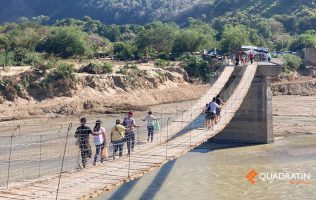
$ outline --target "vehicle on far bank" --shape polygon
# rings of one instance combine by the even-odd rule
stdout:
[[[209,58],[215,59],[222,60],[224,56],[222,52],[219,50],[215,48],[214,49],[208,50],[209,51],[205,50],[204,49],[203,53],[202,57],[205,59],[211,59]]]

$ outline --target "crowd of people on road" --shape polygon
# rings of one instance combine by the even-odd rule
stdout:
[[[82,167],[85,168],[87,165],[87,160],[92,157],[92,153],[91,146],[89,140],[91,134],[93,137],[93,142],[96,149],[93,162],[93,165],[96,165],[99,157],[102,164],[105,159],[108,159],[108,148],[105,131],[106,133],[105,127],[102,127],[102,120],[97,120],[93,129],[90,129],[90,127],[86,126],[87,120],[84,116],[80,120],[80,126],[76,129],[75,136],[78,145],[80,150],[82,163]],[[116,159],[117,156],[122,157],[124,144],[127,143],[127,154],[130,155],[134,151],[135,143],[135,129],[141,126],[137,125],[133,116],[133,112],[128,112],[127,116],[124,118],[122,124],[120,119],[117,119],[114,126],[112,127],[110,135],[110,142],[113,146],[113,159]],[[154,134],[155,130],[159,130],[160,126],[157,118],[149,111],[147,116],[140,119],[143,121],[147,121],[147,127],[148,135],[147,142],[153,142]]]
[[[250,62],[252,65],[256,57],[253,51],[248,52],[240,51],[234,51],[230,53],[230,60],[237,66],[241,64],[245,65],[246,64]],[[257,60],[262,61],[270,62],[272,58],[270,53],[265,53],[261,54],[258,54],[257,56]]]

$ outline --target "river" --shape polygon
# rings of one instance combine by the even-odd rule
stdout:
[[[103,193],[97,200],[109,199],[111,200],[128,199],[126,200],[145,199],[171,200],[188,199],[200,200],[212,199],[216,200],[229,199],[263,200],[267,199],[280,200],[287,199],[292,200],[301,199],[316,199],[316,134],[310,134],[308,135],[303,135],[282,137],[276,138],[275,143],[266,145],[246,146],[242,144],[220,144],[210,141],[197,148],[176,160],[170,162],[161,168],[147,174],[141,178],[125,184],[111,192]],[[266,177],[262,175],[257,175],[255,184],[250,183],[245,177],[252,168],[258,173],[305,173],[311,175],[310,180],[297,183],[290,182],[287,180],[262,180]]]

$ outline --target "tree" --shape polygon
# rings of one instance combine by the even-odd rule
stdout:
[[[283,24],[285,29],[289,32],[292,33],[296,33],[298,29],[298,19],[297,17],[292,15],[293,16],[287,15],[277,15],[279,16],[275,16],[275,19],[279,21]]]
[[[172,24],[164,24],[160,22],[158,22],[147,25],[144,30],[140,31],[136,39],[136,44],[140,50],[146,52],[151,49],[155,50],[158,54],[164,52],[171,52],[176,33],[179,29],[176,25]]]
[[[173,47],[172,52],[179,55],[185,52],[193,52],[198,51],[203,49],[201,48],[210,48],[214,42],[213,36],[209,34],[204,34],[195,30],[189,29],[185,29],[180,32],[176,37]]]
[[[10,48],[12,43],[11,43],[10,39],[6,36],[4,35],[0,35],[0,54],[2,50],[3,54],[3,62],[2,60],[3,64],[3,70],[6,65],[7,65],[8,61],[8,52]]]
[[[80,30],[79,28],[75,27],[56,27],[48,36],[44,42],[44,46],[43,44],[44,50],[48,53],[52,53],[62,57],[62,58],[66,58],[74,56],[80,56],[84,55],[84,54],[87,49],[86,39],[87,35]]]
[[[249,37],[249,33],[245,26],[241,26],[243,25],[236,26],[232,26],[228,25],[227,27],[226,25],[221,36],[221,42],[220,40],[221,47],[223,51],[228,52],[232,50],[236,50],[240,49],[242,45],[248,45],[250,44]]]
[[[216,69],[218,64],[216,63],[209,63],[201,58],[201,56],[191,55],[186,55],[182,57],[181,65],[187,72],[190,77],[198,78],[202,78],[203,81],[209,81],[211,78],[213,74],[213,73]]]
[[[114,42],[118,41],[121,35],[121,33],[119,27],[120,26],[114,25],[101,25],[101,27],[100,25],[96,31],[96,33],[97,33],[102,36],[107,38],[108,39],[112,42]]]
[[[295,71],[300,68],[303,63],[302,59],[299,57],[295,55],[292,55],[288,54],[290,55],[285,55],[283,56],[284,60],[284,66],[283,71],[287,71],[289,70],[291,71]]]
[[[90,34],[92,35],[89,35],[87,39],[88,39],[89,47],[90,45],[93,52],[94,53],[96,53],[104,47],[110,46],[110,41],[106,39],[95,34]]]
[[[299,51],[305,48],[311,48],[316,46],[316,37],[315,33],[311,33],[307,32],[307,33],[299,35],[291,44],[290,46],[290,50],[295,51]]]
[[[115,43],[113,48],[114,54],[115,55],[117,59],[122,60],[128,60],[133,59],[137,56],[136,54],[136,50],[135,46],[131,43],[128,43],[118,42],[116,43]]]

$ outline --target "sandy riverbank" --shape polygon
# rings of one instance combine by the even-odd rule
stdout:
[[[288,95],[283,96],[274,96],[273,99],[274,128],[274,136],[290,135],[297,134],[316,134],[316,96],[304,96]]]

